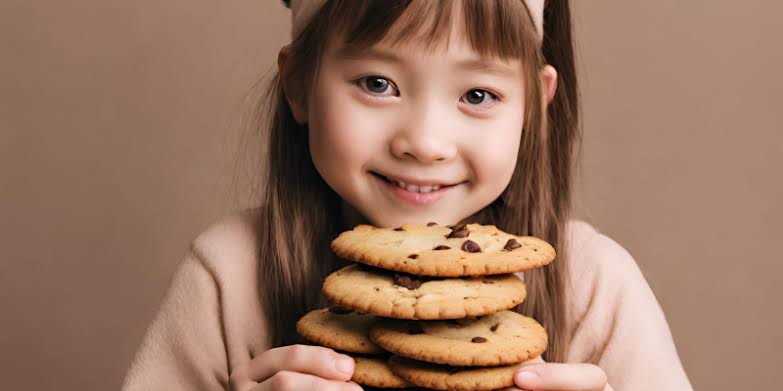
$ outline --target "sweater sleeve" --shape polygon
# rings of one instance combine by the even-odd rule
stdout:
[[[623,247],[607,236],[593,231],[593,235],[577,253],[573,254],[575,262],[570,266],[575,305],[575,323],[567,357],[567,362],[583,362],[596,364],[606,372],[609,383],[616,391],[675,390],[692,390],[691,386],[677,353],[670,330],[661,307],[633,258]]]
[[[149,327],[127,373],[122,387],[122,391],[179,390],[226,390],[228,386],[228,372],[227,355],[224,341],[220,307],[220,293],[214,274],[192,245],[185,258],[181,261],[171,279],[159,310]]]

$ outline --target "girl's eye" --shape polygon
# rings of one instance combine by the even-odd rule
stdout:
[[[485,90],[479,89],[473,89],[463,96],[466,102],[473,105],[481,106],[482,102],[490,101],[490,105],[492,100],[499,100],[499,97],[495,94]]]
[[[360,87],[371,95],[379,97],[400,96],[392,82],[385,78],[380,76],[368,76],[360,79],[356,82]],[[463,96],[460,100],[475,106],[489,107],[495,101],[500,101],[499,97],[495,94],[486,90],[480,89],[473,89]],[[392,94],[384,94],[390,89],[394,90]]]
[[[396,87],[388,80],[382,77],[378,76],[369,76],[359,79],[357,82],[361,88],[368,92],[372,95],[379,96],[397,96],[398,92],[392,95],[383,95],[386,90],[390,87],[396,90]]]

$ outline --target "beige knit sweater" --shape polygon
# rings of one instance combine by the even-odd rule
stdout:
[[[255,238],[249,210],[229,216],[214,224],[196,238],[176,270],[158,312],[150,325],[127,373],[122,391],[228,390],[228,378],[232,370],[268,349],[261,304],[257,295]],[[568,349],[567,362],[595,363],[606,372],[609,382],[616,391],[672,390],[692,390],[677,353],[664,315],[654,295],[631,255],[620,245],[585,222],[574,220],[567,225],[567,238],[571,302],[572,336]]]

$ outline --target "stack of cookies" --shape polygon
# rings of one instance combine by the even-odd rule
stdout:
[[[335,306],[310,312],[297,322],[297,330],[305,338],[317,344],[350,354],[357,360],[353,381],[370,387],[393,388],[421,387],[439,390],[492,390],[513,385],[513,373],[523,362],[538,358],[547,347],[547,333],[537,321],[512,311],[526,296],[525,284],[515,273],[544,266],[555,259],[555,249],[543,240],[533,237],[521,237],[502,232],[495,227],[475,224],[447,226],[430,223],[426,225],[408,224],[392,229],[362,225],[343,233],[332,242],[332,250],[340,257],[356,262],[329,275],[323,283],[323,293]]]

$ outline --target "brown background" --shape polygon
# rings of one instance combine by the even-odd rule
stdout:
[[[242,187],[232,182],[243,97],[253,81],[273,67],[278,49],[288,41],[289,13],[275,0],[221,2],[154,0],[119,2],[101,0],[41,1],[3,0],[0,4],[0,298],[0,389],[116,389],[163,294],[169,277],[191,239],[217,218],[245,204]],[[703,390],[780,389],[782,320],[779,289],[783,267],[780,254],[783,142],[779,120],[783,62],[779,42],[783,4],[766,1],[592,1],[574,1],[582,71],[585,141],[577,201],[579,213],[626,247],[636,258],[666,312],[683,362],[695,387]]]

